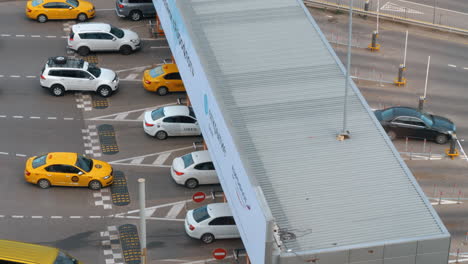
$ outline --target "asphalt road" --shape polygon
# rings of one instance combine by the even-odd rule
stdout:
[[[54,246],[65,250],[85,263],[123,263],[121,241],[112,246],[112,252],[107,244],[119,237],[115,230],[126,224],[138,225],[138,178],[146,178],[146,201],[148,221],[147,232],[149,263],[182,263],[210,259],[213,248],[222,247],[230,251],[243,246],[240,240],[217,241],[207,246],[185,235],[183,221],[186,211],[200,205],[190,202],[193,191],[177,185],[171,179],[169,169],[172,159],[194,150],[193,143],[200,141],[200,137],[175,138],[159,141],[146,135],[142,128],[141,116],[145,110],[168,104],[175,104],[178,97],[185,97],[185,93],[173,94],[163,97],[147,92],[140,85],[143,70],[172,56],[164,39],[150,39],[147,21],[133,22],[118,18],[113,10],[114,2],[101,0],[95,2],[97,15],[93,22],[104,22],[134,30],[143,38],[141,51],[128,56],[112,53],[97,54],[98,66],[117,71],[121,80],[119,91],[105,101],[105,106],[101,109],[94,107],[102,99],[91,94],[69,93],[62,97],[54,97],[39,85],[40,71],[48,57],[68,54],[66,48],[66,38],[69,28],[76,21],[52,21],[42,24],[27,19],[24,14],[24,1],[0,2],[0,112],[0,165],[2,172],[0,191],[0,239],[9,239]],[[24,181],[24,165],[27,157],[51,151],[64,151],[87,153],[92,157],[110,162],[115,170],[125,174],[130,204],[120,206],[113,203],[110,188],[106,188],[101,191],[92,191],[86,188],[71,188],[55,187],[43,190]],[[104,153],[98,141],[91,141],[94,132],[103,124],[112,125],[119,152],[111,155]],[[196,191],[210,192],[220,190],[219,185],[199,187]]]
[[[412,2],[426,5],[431,6],[435,6],[439,8],[442,8],[460,12],[467,13],[468,13],[468,6],[466,1],[464,0],[412,0],[409,2]]]

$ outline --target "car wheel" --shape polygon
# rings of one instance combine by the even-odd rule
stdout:
[[[37,184],[40,188],[45,189],[49,188],[51,185],[49,181],[45,179],[40,179],[37,183]]]
[[[89,188],[93,190],[100,190],[102,188],[102,184],[98,181],[96,180],[92,180],[89,184]]]
[[[108,86],[100,86],[97,91],[98,94],[103,97],[109,97],[112,93],[112,89]]]
[[[205,244],[209,244],[213,242],[215,239],[214,235],[210,233],[206,233],[201,236],[201,241],[205,243]]]
[[[390,129],[387,133],[388,136],[392,141],[396,139],[397,136],[395,132],[391,130]]]
[[[79,47],[77,51],[80,56],[86,56],[90,53],[90,49],[88,47],[84,46],[80,47]]]
[[[37,18],[37,20],[39,23],[43,23],[47,22],[48,19],[46,15],[41,14],[41,16],[40,14]]]
[[[192,179],[188,179],[185,183],[185,186],[190,189],[193,189],[197,187],[199,183],[198,182],[196,179],[190,178]]]
[[[132,48],[128,45],[122,45],[124,46],[120,47],[120,53],[124,55],[128,55],[132,53]]]
[[[160,86],[157,90],[157,94],[160,96],[164,96],[168,94],[168,88],[163,86],[161,88]]]
[[[140,11],[136,10],[132,11],[131,11],[129,16],[132,21],[137,21],[141,20],[142,16],[142,13]]]
[[[77,20],[81,22],[85,22],[88,18],[86,14],[82,13],[81,13],[77,16]]]
[[[59,97],[59,96],[63,96],[65,94],[65,90],[63,86],[59,84],[55,84],[51,86],[50,90],[53,95]]]
[[[446,144],[448,142],[448,138],[447,135],[443,134],[438,134],[435,139],[435,142],[439,144]]]
[[[164,131],[158,131],[155,135],[156,138],[160,140],[164,140],[167,139],[168,136],[166,132]]]

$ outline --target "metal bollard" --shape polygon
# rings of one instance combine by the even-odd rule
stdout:
[[[369,11],[369,0],[366,0],[365,4],[364,5],[364,9],[366,12]],[[364,14],[363,17],[365,19],[367,19],[368,15],[367,17],[367,14]]]
[[[423,111],[423,109],[425,100],[426,99],[422,96],[419,97],[418,109],[419,111]]]
[[[399,86],[404,85],[406,85],[406,79],[403,74],[406,69],[405,65],[404,64],[400,64],[399,66],[398,75],[397,79],[394,81],[395,85]]]
[[[372,50],[370,51],[376,51],[380,50],[380,44],[377,43],[378,36],[378,32],[377,31],[373,31],[372,36],[371,44],[368,45],[368,48]]]
[[[452,138],[450,141],[450,147],[449,154],[456,154],[456,140]]]

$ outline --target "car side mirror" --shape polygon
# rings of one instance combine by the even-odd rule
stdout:
[[[69,8],[70,10],[74,8],[70,6]]]
[[[94,79],[91,75],[89,78],[89,80],[93,80]]]
[[[116,40],[115,36],[112,40],[112,41],[116,41]]]
[[[80,170],[77,174],[81,176],[81,175],[85,174],[81,171]]]

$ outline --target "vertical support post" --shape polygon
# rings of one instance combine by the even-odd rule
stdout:
[[[452,138],[450,141],[450,145],[449,154],[456,154],[456,139]]]
[[[349,11],[348,39],[347,58],[347,63],[345,85],[344,107],[343,114],[343,126],[342,131],[338,138],[341,140],[343,140],[349,137],[349,132],[347,130],[347,115],[348,93],[350,82],[350,76],[351,58],[351,54],[352,32],[352,27],[353,5],[353,0],[350,0]]]
[[[139,199],[140,215],[139,213],[140,219],[140,231],[141,243],[142,263],[145,264],[147,263],[147,254],[146,229],[145,198],[145,180],[144,178],[140,178],[138,179],[139,187]]]
[[[436,10],[436,0],[434,0],[433,15],[433,24],[435,24]]]
[[[367,1],[364,3],[364,10],[367,12],[369,11],[369,7],[370,3],[369,5],[369,0],[365,0]],[[365,15],[364,13],[363,18],[366,19],[367,19],[368,15],[367,17],[367,13]]]
[[[377,0],[377,16],[376,21],[377,25],[376,26],[376,31],[378,35],[379,29],[379,20],[380,4],[380,0]]]
[[[458,195],[457,204],[460,204],[461,194],[462,193],[460,189],[458,192]],[[465,242],[467,239],[467,237],[465,237]]]
[[[404,58],[403,65],[406,69],[406,63],[407,51],[408,35],[408,30],[406,30],[405,45],[404,54]]]
[[[426,73],[425,83],[424,92],[423,98],[426,99],[427,89],[428,81],[428,77],[430,66],[430,58],[432,57],[428,56],[427,68]]]
[[[441,204],[442,196],[443,192],[441,190],[439,193],[439,197],[438,204],[440,205]]]
[[[426,147],[426,140],[427,142],[426,138],[424,138],[423,147],[423,153],[425,153]]]

